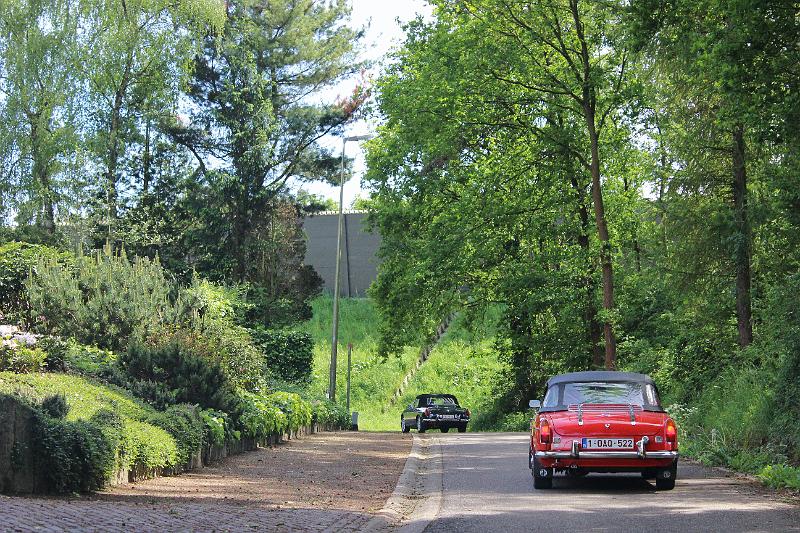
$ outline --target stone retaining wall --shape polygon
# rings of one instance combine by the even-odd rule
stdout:
[[[10,396],[0,395],[0,493],[18,493],[22,494],[41,493],[45,491],[46,484],[36,476],[35,458],[30,445],[34,438],[35,426],[35,413],[32,408]],[[197,469],[230,456],[254,450],[260,447],[276,445],[285,441],[322,431],[331,431],[336,429],[323,425],[314,424],[289,433],[272,435],[260,441],[245,438],[220,445],[206,446],[196,451],[187,464],[180,468],[158,469],[145,469],[139,468],[118,470],[109,480],[109,486],[134,482],[164,475],[175,475],[183,472]]]

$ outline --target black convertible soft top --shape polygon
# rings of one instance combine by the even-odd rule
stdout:
[[[422,394],[417,396],[417,399],[424,400],[427,405],[430,402],[426,401],[430,398],[448,398],[453,400],[456,405],[458,405],[458,400],[454,395],[448,394]]]
[[[613,371],[586,371],[582,372],[576,372],[559,375],[552,377],[547,383],[547,387],[564,383],[589,382],[629,382],[654,384],[653,380],[647,375],[638,373]]]

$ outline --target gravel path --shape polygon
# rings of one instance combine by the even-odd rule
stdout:
[[[358,531],[381,508],[394,489],[411,447],[411,436],[398,433],[339,432],[318,434],[271,448],[265,448],[229,458],[214,466],[180,476],[160,478],[136,484],[120,486],[94,496],[77,498],[29,498],[0,496],[0,531],[94,531],[101,532],[239,531],[258,530],[281,531]]]

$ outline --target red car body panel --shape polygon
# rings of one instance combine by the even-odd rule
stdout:
[[[532,420],[529,457],[535,488],[548,488],[552,486],[552,477],[557,471],[580,475],[592,472],[640,472],[646,478],[656,478],[657,490],[674,488],[678,461],[678,435],[675,423],[660,406],[657,389],[651,377],[642,374],[610,371],[589,371],[558,375],[548,380],[544,401],[533,400],[530,405],[538,411]]]
[[[580,414],[577,406],[567,411],[540,413],[534,420],[531,439],[531,453],[550,452],[546,455],[539,453],[539,462],[545,467],[559,469],[575,468],[619,470],[638,470],[650,468],[668,467],[677,459],[674,453],[664,454],[660,452],[677,452],[677,437],[671,441],[666,436],[667,423],[671,420],[666,413],[644,411],[640,408],[631,409],[627,406],[613,405],[592,405],[582,407]],[[597,438],[606,439],[615,438],[632,439],[632,447],[603,453],[604,457],[591,457],[597,449],[583,447],[583,438]],[[542,442],[541,427],[546,420],[551,432],[550,442]],[[637,445],[646,436],[643,453],[639,453]],[[627,452],[627,456],[613,457],[614,453],[621,455]],[[577,442],[577,454],[573,446]]]

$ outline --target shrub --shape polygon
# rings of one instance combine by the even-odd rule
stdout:
[[[205,430],[205,424],[197,408],[191,405],[183,404],[168,407],[164,412],[157,413],[148,418],[148,422],[163,429],[173,436],[177,445],[177,464],[182,465],[187,464],[194,453],[202,447]]]
[[[62,493],[85,492],[101,489],[114,469],[115,463],[114,444],[99,427],[87,421],[69,421],[53,418],[41,412],[37,417],[35,436],[33,444],[37,460],[37,467],[42,477],[46,482],[48,491]]]
[[[61,394],[55,394],[44,399],[41,404],[41,410],[50,417],[56,419],[65,419],[68,413],[69,409],[65,395]]]
[[[55,492],[70,492],[94,490],[101,487],[109,475],[119,469],[134,469],[148,471],[158,468],[178,467],[182,449],[188,450],[197,442],[181,419],[186,417],[179,413],[160,413],[121,390],[82,377],[60,374],[19,374],[1,373],[0,378],[0,393],[10,392],[18,397],[22,396],[42,400],[34,405],[38,412],[34,448],[38,461],[39,473],[47,480],[48,490]],[[179,443],[164,427],[168,427],[178,435],[190,435]],[[202,436],[203,426],[197,416],[198,431]],[[63,398],[69,406],[68,412],[64,410]],[[65,413],[66,418],[54,418],[51,414],[61,416]],[[159,426],[151,423],[158,420]]]
[[[285,430],[294,431],[301,427],[309,425],[312,420],[312,412],[311,405],[300,397],[298,394],[285,392],[276,392],[267,396],[267,400],[277,407],[286,415],[287,423]]]
[[[265,396],[245,391],[239,391],[238,422],[244,436],[256,439],[263,439],[272,434],[283,433],[287,427],[287,416]]]
[[[117,355],[112,351],[82,344],[73,339],[69,339],[65,344],[63,360],[64,369],[70,372],[75,372],[92,376],[102,375],[111,371],[112,367],[117,360]],[[48,352],[48,361],[51,356]]]
[[[0,347],[0,370],[6,370],[17,373],[37,372],[44,370],[46,366],[47,354],[39,348],[34,347],[32,348],[21,346],[16,348]]]
[[[11,321],[21,318],[28,306],[25,290],[25,283],[30,273],[36,273],[38,265],[41,259],[45,258],[58,264],[71,265],[73,260],[71,254],[61,252],[48,246],[31,244],[23,242],[11,242],[0,246],[0,315],[5,315],[5,320]]]
[[[0,371],[7,370],[17,373],[35,372],[43,370],[46,366],[47,354],[38,346],[39,338],[35,335],[23,332],[14,326],[2,325],[0,329]]]
[[[75,268],[66,268],[58,261],[45,257],[36,264],[37,275],[28,279],[26,286],[31,310],[34,316],[46,317],[46,321],[36,323],[37,331],[65,337],[75,337],[79,342],[114,350],[123,350],[134,335],[144,335],[160,324],[176,322],[180,314],[172,299],[174,286],[157,260],[142,258],[129,259],[124,252],[117,254],[108,249],[91,257],[82,257],[77,260]]]
[[[310,383],[313,367],[313,341],[310,334],[303,332],[258,329],[250,331],[254,340],[264,354],[267,367],[280,378],[292,383]]]
[[[49,371],[61,371],[65,369],[65,359],[67,355],[68,346],[68,342],[54,336],[43,336],[38,341],[38,345],[46,354],[46,366]]]
[[[350,425],[350,415],[345,407],[326,399],[322,400],[313,401],[311,405],[312,409],[312,421],[319,424],[330,426],[336,429],[348,428]]]
[[[273,434],[280,434],[296,430],[303,426],[311,424],[312,419],[312,406],[295,393],[276,392],[268,395],[263,395],[239,390],[238,421],[244,435],[251,438],[261,439]]]
[[[174,338],[165,344],[158,346],[135,344],[118,360],[129,380],[125,385],[138,396],[142,397],[158,407],[163,408],[170,404],[177,403],[197,404],[203,407],[221,411],[230,412],[234,406],[233,388],[218,362],[197,355],[179,338]]]
[[[244,328],[233,324],[226,324],[214,323],[201,332],[182,333],[180,341],[186,349],[203,358],[215,362],[221,368],[227,380],[232,386],[252,391],[264,389],[264,373],[265,369],[264,356],[253,343],[248,331]]]
[[[778,465],[769,465],[763,468],[758,476],[766,485],[775,488],[788,488],[796,490],[800,490],[800,468],[790,466],[783,464]]]
[[[223,412],[211,410],[200,410],[199,412],[204,424],[204,443],[211,445],[223,445],[226,439],[234,440],[238,440],[239,436],[238,432],[235,433],[231,432],[227,414]]]

